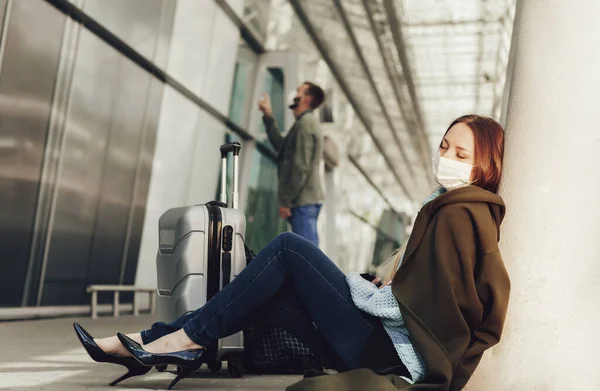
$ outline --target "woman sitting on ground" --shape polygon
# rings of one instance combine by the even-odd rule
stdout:
[[[338,370],[347,372],[336,375],[308,378],[292,386],[289,390],[345,390],[363,383],[367,389],[420,389],[416,385],[426,385],[428,390],[459,390],[468,382],[484,351],[499,341],[505,318],[510,288],[509,279],[498,249],[499,229],[506,209],[497,192],[501,176],[504,140],[502,127],[490,118],[470,115],[456,119],[448,129],[433,159],[433,173],[440,187],[427,199],[418,214],[408,243],[396,255],[388,278],[380,288],[353,272],[347,276],[313,244],[294,234],[286,233],[277,237],[229,284],[202,307],[170,324],[158,323],[139,333],[94,340],[81,326],[75,324],[77,335],[92,358],[97,361],[116,363],[128,367],[130,372],[112,384],[128,377],[146,373],[153,365],[176,364],[181,371],[168,388],[206,362],[205,348],[219,339],[239,331],[247,321],[258,316],[293,332],[319,354],[333,356],[339,363]],[[359,368],[390,372],[398,376],[377,377],[373,371],[351,371]]]

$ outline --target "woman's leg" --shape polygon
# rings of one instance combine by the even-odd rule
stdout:
[[[206,346],[229,334],[249,316],[267,303],[282,287],[286,286],[295,292],[320,333],[349,368],[358,368],[361,351],[374,328],[372,319],[355,307],[343,272],[338,268],[313,244],[295,234],[283,233],[271,242],[234,280],[201,308],[193,312],[188,320],[183,326],[184,333],[197,345]],[[173,338],[181,339],[181,332],[175,332]],[[155,345],[151,351],[161,351],[161,347]],[[169,343],[170,347],[175,347],[176,343]]]
[[[200,309],[194,311],[190,311],[184,314],[174,321],[170,323],[162,322],[155,322],[150,329],[144,330],[139,333],[133,334],[128,334],[129,337],[142,344],[147,345],[163,337],[181,330],[184,324],[194,316]],[[122,345],[116,336],[106,338],[96,339],[97,344],[105,351],[114,354],[127,356],[129,353]],[[246,319],[239,324],[231,327],[231,331],[225,334],[230,335],[244,328],[244,325],[249,324],[250,319]],[[270,308],[262,313],[271,319],[273,318],[268,315],[271,313],[278,313],[276,304],[266,306]],[[290,296],[289,293],[279,296],[284,297]]]
[[[284,287],[277,293],[262,307],[257,311],[248,317],[239,325],[227,333],[232,334],[240,330],[244,330],[248,327],[256,327],[257,325],[264,329],[271,327],[279,327],[287,331],[297,338],[306,347],[310,349],[315,356],[329,368],[340,370],[345,370],[346,366],[329,345],[323,336],[319,332],[312,319],[296,293],[289,288]]]
[[[296,337],[306,346],[321,360],[325,363],[326,367],[340,371],[348,369],[318,330],[297,294],[285,286],[266,304],[258,311],[247,319],[247,323],[232,332],[236,332],[255,322],[259,322],[262,327],[278,326],[286,330]],[[368,318],[374,329],[369,336],[361,356],[361,367],[376,370],[395,368],[395,374],[410,377],[410,374],[400,359],[392,342],[379,319],[366,314],[363,315]]]
[[[152,325],[150,329],[145,330],[140,333],[142,342],[144,345],[149,344],[154,341],[164,336],[177,331],[181,329],[186,322],[194,316],[194,311],[189,311],[174,321],[170,323],[160,322],[156,322]]]
[[[344,367],[335,353],[329,346],[314,324],[310,316],[293,290],[285,286],[257,311],[243,320],[240,324],[232,327],[225,332],[225,336],[231,335],[259,322],[263,326],[280,326],[298,338],[313,351],[315,355],[330,364],[332,368],[339,369]],[[171,323],[159,322],[154,323],[151,328],[130,336],[137,336],[136,341],[146,345],[162,337],[180,330],[185,323],[193,316],[194,312],[190,311]],[[117,344],[128,354],[117,338]]]
[[[134,334],[127,334],[128,337],[141,344],[148,344],[162,337],[180,330],[184,324],[188,321],[193,314],[192,310],[171,323],[157,322],[152,325],[150,329]],[[115,335],[110,337],[94,339],[96,343],[103,351],[120,356],[129,356],[130,354]]]

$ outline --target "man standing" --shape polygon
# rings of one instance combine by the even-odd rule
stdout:
[[[324,91],[318,86],[309,82],[305,82],[297,88],[297,92],[293,102],[289,107],[293,112],[296,120],[287,135],[283,137],[273,116],[270,100],[266,93],[259,102],[259,110],[264,114],[263,119],[268,137],[278,155],[278,191],[280,208],[279,213],[282,218],[288,220],[291,224],[293,232],[302,236],[318,246],[317,220],[324,198],[319,169],[323,150],[323,142],[319,126],[319,122],[313,111],[324,102]]]

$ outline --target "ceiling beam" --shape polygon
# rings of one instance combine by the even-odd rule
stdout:
[[[404,22],[403,25],[410,28],[415,27],[433,27],[456,26],[478,25],[482,24],[485,25],[489,25],[502,22],[502,18],[486,20],[486,19],[481,18],[474,20],[462,20],[454,21],[450,20],[440,21],[435,21],[413,22],[415,23],[408,22]]]
[[[383,64],[394,94],[398,106],[402,114],[402,117],[405,124],[405,128],[411,137],[414,147],[419,153],[421,164],[425,170],[429,165],[429,159],[428,154],[426,155],[420,140],[419,130],[414,128],[408,121],[408,114],[402,98],[400,97],[399,88],[397,88],[397,81],[394,76],[385,55],[386,51],[378,31],[373,14],[373,10],[368,0],[362,0],[363,6],[367,15],[372,32],[376,41]]]
[[[371,71],[363,54],[349,19],[340,0],[334,0],[333,3],[340,17],[347,35],[351,42],[354,52],[358,58],[362,67],[362,71],[366,77],[375,96],[394,140],[399,149],[406,167],[415,182],[415,173],[406,151],[399,138],[398,133],[393,124],[384,101],[378,89]]]
[[[429,151],[429,148],[426,143],[426,133],[414,82],[410,64],[406,50],[406,45],[402,35],[402,27],[397,14],[394,0],[383,0],[383,4],[394,42],[400,63],[401,63],[402,71],[409,93],[411,99],[414,112],[420,134],[422,148],[428,148],[425,150]]]
[[[215,0],[216,4],[222,9],[233,23],[237,25],[240,30],[241,35],[244,40],[256,53],[261,54],[266,51],[264,46],[263,41],[260,36],[251,25],[247,23],[241,18],[237,14],[225,0]]]

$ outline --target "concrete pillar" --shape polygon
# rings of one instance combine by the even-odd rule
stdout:
[[[502,228],[500,247],[512,281],[512,293],[504,336],[499,346],[487,354],[467,389],[492,391],[545,390],[599,390],[600,340],[597,333],[600,326],[600,167],[598,159],[600,151],[600,55],[600,2],[596,0],[528,0],[519,2],[517,12],[521,14],[516,29],[515,62],[507,114],[504,174],[500,192],[507,205],[507,216]]]

